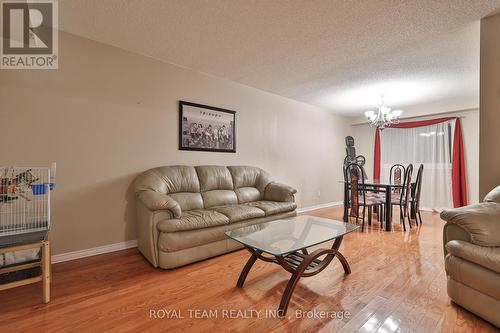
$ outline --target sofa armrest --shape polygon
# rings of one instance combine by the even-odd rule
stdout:
[[[483,201],[486,202],[493,202],[500,203],[500,185],[499,185],[489,192],[485,197]]]
[[[179,218],[182,212],[179,204],[173,199],[169,196],[165,194],[153,191],[147,190],[146,191],[142,191],[138,193],[138,197],[141,202],[151,211],[162,210],[169,210],[174,218]]]
[[[294,194],[298,191],[297,190],[287,185],[282,184],[274,182],[270,182],[266,187],[264,193],[264,200],[284,202],[295,202]]]
[[[450,223],[446,223],[444,226],[443,231],[443,244],[444,254],[445,258],[448,253],[448,251],[446,247],[446,244],[451,241],[463,241],[471,243],[471,240],[470,233],[466,231],[466,230],[455,224]]]
[[[455,225],[470,235],[470,242],[476,245],[483,246],[500,246],[500,204],[492,202],[484,202],[479,204],[446,210],[441,213],[441,218],[449,224]],[[452,239],[445,239],[445,241],[449,241]]]
[[[447,243],[446,246],[447,252],[455,256],[459,257],[468,261],[489,269],[495,272],[500,274],[500,247],[485,247],[472,244],[468,242],[458,240],[454,240]]]
[[[160,221],[172,219],[172,214],[170,210],[151,210],[144,204],[142,200],[137,200],[137,207],[136,211],[137,217],[137,224],[136,224],[138,247],[140,251],[149,262],[155,267],[159,267],[158,256],[158,241],[159,233],[157,226]]]

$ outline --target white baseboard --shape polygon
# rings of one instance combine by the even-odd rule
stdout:
[[[51,258],[53,263],[58,263],[82,258],[113,252],[135,247],[137,247],[137,240],[131,240],[123,242],[106,245],[88,249],[54,255]],[[341,201],[337,202],[330,202],[312,206],[304,207],[297,209],[297,213],[301,213],[324,208],[341,205],[344,203]]]
[[[107,253],[118,251],[130,248],[137,247],[137,240],[131,240],[122,242],[106,245],[88,249],[71,252],[55,255],[51,256],[52,263],[56,263],[68,261]]]
[[[297,209],[297,213],[302,213],[310,211],[319,209],[326,208],[330,207],[343,205],[343,201],[337,201],[335,202],[329,202],[312,206],[302,207]]]

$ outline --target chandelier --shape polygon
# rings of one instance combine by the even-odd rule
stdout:
[[[389,127],[393,124],[399,123],[399,119],[403,112],[402,110],[393,110],[385,105],[383,97],[382,95],[381,101],[378,107],[378,112],[372,111],[366,111],[365,114],[369,122],[370,126],[376,127],[382,130],[387,127]]]

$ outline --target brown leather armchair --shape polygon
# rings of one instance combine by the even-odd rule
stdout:
[[[445,267],[447,275],[447,291],[450,298],[456,303],[500,328],[500,186],[496,186],[484,199],[482,203],[454,209],[446,210],[441,213],[441,218],[447,222],[444,227],[443,236],[444,241]]]

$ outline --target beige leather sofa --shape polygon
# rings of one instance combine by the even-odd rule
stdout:
[[[441,218],[448,222],[444,226],[444,239],[445,267],[447,275],[447,288],[448,294],[453,301],[463,307],[495,325],[500,328],[500,186],[496,186],[484,199],[482,203],[441,212]]]
[[[245,166],[167,166],[151,169],[141,174],[135,181],[135,190],[137,201],[137,216],[138,246],[140,251],[154,266],[166,269],[173,268],[239,249],[241,245],[227,238],[224,233],[228,230],[278,219],[296,216],[296,207],[294,196],[296,189],[271,181],[269,175],[260,168]]]

